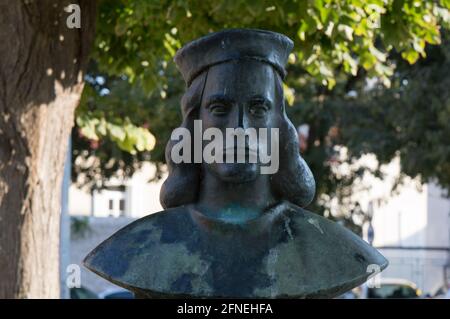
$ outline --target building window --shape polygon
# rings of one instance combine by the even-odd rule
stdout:
[[[111,212],[114,208],[114,201],[111,199],[109,199],[109,209]]]
[[[125,201],[124,199],[120,199],[119,204],[119,209],[122,213],[125,209]]]

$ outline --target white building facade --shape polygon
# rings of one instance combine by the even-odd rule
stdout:
[[[412,281],[425,293],[432,295],[440,288],[448,284],[450,279],[450,200],[443,189],[433,183],[421,185],[414,180],[408,179],[393,193],[390,191],[400,170],[399,160],[397,159],[382,168],[387,177],[382,180],[377,179],[372,176],[365,176],[362,183],[369,186],[367,191],[354,194],[360,204],[367,211],[372,210],[373,245],[389,260],[389,267],[380,275],[383,277],[405,279]],[[368,223],[363,226],[364,237],[368,241]],[[371,156],[366,156],[362,160],[368,162],[376,160]]]
[[[106,187],[100,190],[95,190],[90,193],[71,185],[69,191],[69,214],[73,216],[116,217],[139,218],[162,210],[159,200],[159,194],[161,186],[165,178],[154,182],[150,182],[155,172],[155,166],[149,163],[145,163],[144,166],[129,179],[123,182],[115,179],[111,179]]]

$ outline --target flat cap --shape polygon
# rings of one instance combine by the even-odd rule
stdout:
[[[285,73],[285,66],[289,55],[293,47],[293,41],[286,36],[275,32],[263,30],[251,29],[229,29],[218,32],[209,34],[187,44],[176,53],[174,60],[184,79],[188,86],[190,85],[195,78],[206,69],[214,65],[234,60],[247,59],[255,59],[272,65],[280,74],[284,79]]]

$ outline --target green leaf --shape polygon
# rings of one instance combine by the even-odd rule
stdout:
[[[283,82],[283,86],[284,96],[289,106],[292,106],[294,103],[295,99],[294,90],[290,88],[289,87],[289,86],[284,83]]]
[[[412,49],[411,50],[405,51],[401,54],[403,59],[407,60],[410,64],[414,64],[417,61],[419,57],[419,53],[416,51]]]
[[[126,137],[126,133],[123,127],[119,125],[111,124],[113,123],[108,123],[107,127],[110,135],[113,140],[119,142],[124,141]]]

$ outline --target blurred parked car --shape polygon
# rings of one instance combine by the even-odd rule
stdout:
[[[421,297],[422,293],[413,282],[404,279],[390,278],[381,278],[379,283],[381,287],[377,288],[371,288],[367,287],[363,289],[362,298],[417,298]]]
[[[70,291],[70,299],[98,299],[99,297],[97,294],[90,290],[85,287],[81,286],[80,288],[71,288]]]
[[[437,290],[433,295],[432,298],[441,299],[450,299],[450,288],[445,287],[447,286],[443,286]]]
[[[337,297],[335,298],[340,299],[356,299],[358,298],[357,294],[354,294],[356,293],[352,291],[348,291]]]
[[[102,299],[134,299],[134,294],[131,292],[127,290],[119,288],[111,288],[113,289],[108,289],[103,292],[99,294],[99,298]]]

